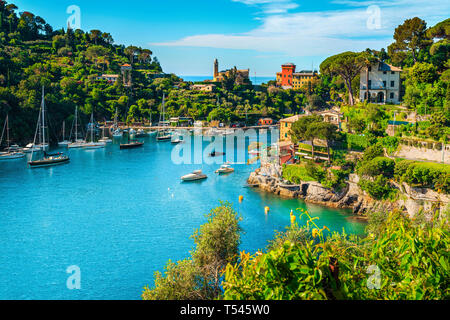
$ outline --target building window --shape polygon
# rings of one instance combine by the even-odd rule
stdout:
[[[386,88],[386,81],[383,81],[383,87]]]
[[[394,87],[395,85],[395,81],[391,81],[391,87]]]
[[[285,133],[285,138],[287,138],[287,133]]]
[[[370,90],[372,82],[371,80],[368,80],[368,87]]]
[[[288,127],[288,125],[289,124],[285,123],[285,127]]]
[[[390,99],[394,99],[394,94],[392,91],[390,94]]]
[[[393,71],[391,71],[391,74],[394,75],[396,73]]]
[[[384,70],[383,74],[387,74],[386,70],[385,72]]]
[[[373,71],[372,70],[371,66],[369,66],[368,69],[369,72]]]

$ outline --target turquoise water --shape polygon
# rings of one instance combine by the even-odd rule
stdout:
[[[299,200],[283,200],[275,196],[245,187],[246,180],[257,165],[234,165],[236,172],[226,176],[217,176],[214,172],[219,165],[174,165],[171,160],[172,145],[168,143],[158,143],[152,138],[146,138],[144,148],[132,150],[119,150],[118,140],[104,149],[90,151],[73,149],[69,151],[71,162],[65,165],[38,169],[27,169],[25,159],[0,163],[0,187],[1,193],[0,218],[0,299],[139,299],[143,287],[153,283],[153,272],[162,269],[168,259],[177,260],[186,258],[194,243],[189,237],[197,227],[206,221],[204,215],[223,200],[232,202],[243,218],[242,225],[244,231],[241,249],[252,252],[267,245],[267,240],[273,238],[275,230],[283,230],[290,222],[289,213],[292,208],[306,208],[315,216],[321,217],[319,223],[337,231],[344,229],[350,233],[362,234],[364,225],[353,221],[348,212],[306,204]],[[65,270],[72,265],[79,266],[81,273],[81,290],[67,290],[66,282],[69,275]],[[200,168],[209,176],[204,182],[181,183],[179,177]],[[270,206],[270,213],[266,216],[263,211],[265,206]],[[244,196],[244,203],[238,204],[239,194]]]

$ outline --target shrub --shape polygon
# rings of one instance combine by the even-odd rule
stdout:
[[[395,193],[395,189],[392,189],[389,184],[387,178],[380,174],[373,181],[366,179],[361,179],[358,184],[362,190],[366,191],[373,198],[379,200],[386,199]]]
[[[366,162],[361,166],[360,165],[358,172],[362,175],[367,175],[372,177],[380,175],[387,177],[392,177],[394,174],[395,165],[395,161],[389,158],[383,157],[378,157]]]

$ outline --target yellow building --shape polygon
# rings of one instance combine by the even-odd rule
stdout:
[[[300,118],[304,116],[305,115],[296,115],[283,119],[280,120],[280,141],[291,141],[291,137],[289,133],[293,123],[299,120]]]
[[[285,89],[292,89],[297,90],[308,85],[308,83],[313,81],[318,78],[318,73],[315,71],[311,71],[303,70],[299,72],[295,72],[296,66],[292,63],[289,63],[282,65],[282,72],[278,72],[276,76],[277,84],[278,85]]]

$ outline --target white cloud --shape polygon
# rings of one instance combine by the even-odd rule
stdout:
[[[446,18],[450,9],[450,3],[446,0],[437,0],[431,1],[419,0],[375,1],[365,1],[365,6],[361,6],[361,2],[350,0],[334,0],[348,7],[346,10],[334,10],[314,12],[306,12],[271,14],[267,13],[261,20],[261,25],[257,28],[248,32],[236,34],[207,34],[193,35],[174,41],[152,44],[159,46],[172,46],[205,47],[246,50],[254,50],[262,52],[277,52],[293,56],[326,56],[344,51],[359,51],[369,48],[379,49],[385,47],[391,43],[394,29],[406,19],[419,16],[431,25]],[[381,23],[378,29],[368,28],[366,24],[371,15],[367,10],[367,5],[380,5],[380,13]],[[233,0],[249,5],[289,4],[293,1],[247,0]],[[276,13],[275,8],[272,13]]]
[[[259,7],[262,12],[266,14],[278,14],[287,12],[289,10],[294,9],[300,6],[292,0],[231,0],[234,2],[238,2],[242,3],[246,5]]]

